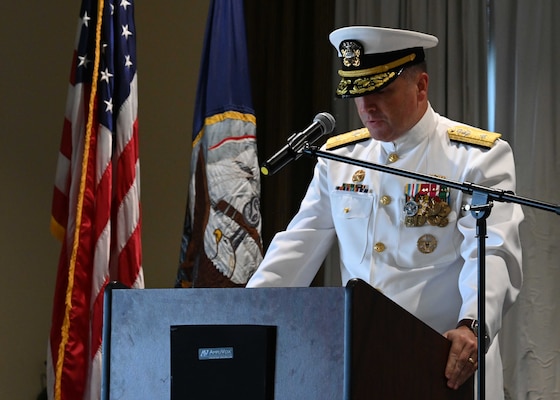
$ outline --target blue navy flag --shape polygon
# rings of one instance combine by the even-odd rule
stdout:
[[[244,286],[261,261],[263,252],[261,237],[260,194],[260,183],[256,139],[256,121],[251,98],[243,4],[243,0],[212,0],[209,10],[198,84],[192,136],[191,176],[179,266],[176,283],[176,287],[229,287]]]

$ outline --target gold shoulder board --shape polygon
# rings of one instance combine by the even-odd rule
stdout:
[[[487,131],[480,129],[472,127],[464,126],[456,126],[448,129],[448,135],[451,140],[466,143],[472,144],[485,147],[490,148],[494,145],[495,141],[502,136],[501,134]]]
[[[326,143],[326,149],[331,150],[335,149],[351,144],[357,143],[371,138],[371,137],[367,128],[362,128],[342,134],[329,138]]]

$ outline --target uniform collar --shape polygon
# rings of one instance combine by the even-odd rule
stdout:
[[[430,104],[428,104],[428,108],[423,116],[416,125],[412,127],[409,131],[396,140],[391,142],[380,142],[382,147],[387,154],[394,153],[398,154],[400,156],[409,152],[417,147],[421,143],[428,138],[429,135],[434,131],[436,124],[435,113]]]

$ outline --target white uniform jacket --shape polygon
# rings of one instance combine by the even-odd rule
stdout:
[[[477,319],[477,254],[476,219],[462,208],[471,202],[471,196],[454,189],[450,190],[448,203],[451,209],[444,227],[430,225],[412,226],[406,223],[407,192],[423,186],[411,179],[319,158],[315,169],[313,178],[299,210],[285,231],[276,234],[260,266],[246,286],[309,286],[336,238],[340,252],[340,263],[343,285],[351,278],[361,278],[441,333],[454,328],[459,320],[466,318]],[[337,154],[355,159],[429,175],[435,175],[460,183],[469,182],[484,186],[515,191],[515,169],[511,147],[499,138],[490,149],[449,140],[448,129],[462,125],[436,114],[430,106],[422,119],[407,133],[395,142],[381,142],[371,139],[333,150]],[[503,315],[516,299],[522,283],[521,252],[518,230],[523,214],[520,206],[496,201],[487,220],[488,234],[486,242],[486,331],[493,343],[486,359],[488,381],[486,393],[501,391],[501,365],[496,337],[501,325]],[[357,183],[356,172],[364,178]]]

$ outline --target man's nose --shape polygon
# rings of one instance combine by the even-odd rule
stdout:
[[[361,105],[361,109],[365,111],[373,111],[377,110],[377,99],[375,95],[376,94],[368,94],[370,95],[363,96],[360,101]]]

